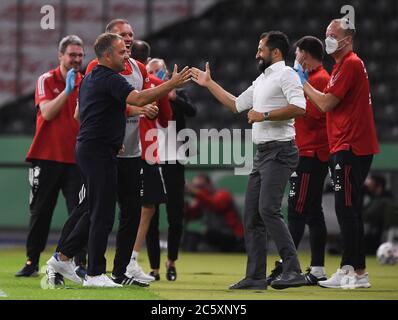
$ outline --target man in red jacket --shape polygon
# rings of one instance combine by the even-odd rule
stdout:
[[[239,251],[244,251],[244,245],[243,237],[244,235],[243,226],[240,215],[236,208],[233,198],[230,192],[224,189],[216,189],[208,175],[204,174],[199,174],[193,178],[192,183],[186,185],[186,189],[187,193],[194,197],[193,202],[186,208],[185,216],[187,221],[199,219],[203,217],[206,226],[205,237],[206,243],[220,250],[228,252]],[[198,244],[192,243],[194,249]]]
[[[81,185],[80,173],[76,165],[75,152],[76,139],[79,129],[79,123],[73,118],[76,105],[79,85],[82,78],[80,71],[84,55],[83,41],[76,35],[69,35],[60,40],[58,58],[60,63],[58,67],[45,73],[39,77],[36,84],[35,99],[35,104],[37,108],[36,131],[26,159],[31,165],[29,172],[29,181],[31,186],[29,207],[31,212],[29,232],[26,245],[27,249],[27,261],[25,265],[15,276],[20,277],[27,277],[37,275],[40,255],[45,248],[49,232],[52,217],[59,193],[62,189],[69,215],[79,202],[79,192]],[[75,258],[77,264],[85,263],[85,252]]]
[[[332,20],[326,31],[326,52],[333,57],[336,62],[333,68],[331,78],[324,92],[315,89],[308,81],[308,76],[301,68],[298,71],[305,93],[318,109],[326,114],[328,137],[331,156],[331,169],[334,186],[336,213],[341,230],[343,241],[343,254],[340,267],[328,280],[318,282],[322,287],[335,288],[363,288],[369,288],[370,284],[366,270],[364,240],[364,226],[361,211],[363,191],[363,184],[369,171],[373,157],[379,150],[373,113],[368,76],[364,63],[353,51],[353,40],[356,32],[355,28],[347,18]]]

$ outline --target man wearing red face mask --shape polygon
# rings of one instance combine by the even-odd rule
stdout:
[[[305,93],[319,110],[326,113],[328,137],[331,156],[330,161],[335,194],[335,208],[343,239],[343,253],[340,268],[328,280],[318,282],[322,287],[333,288],[345,288],[347,283],[350,288],[369,288],[370,284],[366,270],[364,240],[364,226],[361,211],[363,184],[369,171],[373,157],[379,150],[374,120],[367,72],[363,62],[353,51],[353,40],[355,33],[355,28],[347,18],[333,20],[326,29],[326,52],[334,58],[336,62],[329,83],[323,92],[316,90],[308,81],[308,74],[301,69],[298,71]]]

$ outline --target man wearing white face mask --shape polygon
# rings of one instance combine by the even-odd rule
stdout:
[[[326,52],[332,56],[336,61],[330,81],[323,93],[315,89],[307,82],[308,74],[299,67],[298,73],[303,84],[304,92],[314,104],[323,112],[327,112],[327,127],[330,151],[331,155],[330,162],[335,193],[335,203],[336,213],[343,237],[343,254],[340,267],[334,275],[328,280],[318,282],[322,287],[333,288],[366,288],[370,287],[365,261],[364,236],[364,227],[361,212],[362,186],[372,163],[373,155],[379,152],[371,101],[368,77],[363,61],[353,52],[353,40],[355,33],[355,28],[346,18],[332,20],[326,31]]]

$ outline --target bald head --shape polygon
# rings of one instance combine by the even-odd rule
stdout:
[[[342,37],[346,37],[348,36],[352,38],[353,39],[355,35],[356,32],[355,27],[347,18],[342,18],[340,19],[336,19],[332,20],[327,29],[334,33],[338,36]]]
[[[150,45],[146,42],[142,40],[135,40],[133,43],[131,51],[131,57],[136,60],[146,65],[150,56],[150,52],[151,50]]]

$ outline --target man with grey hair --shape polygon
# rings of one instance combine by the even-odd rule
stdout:
[[[363,185],[372,163],[373,157],[379,150],[372,107],[368,75],[364,63],[353,51],[353,40],[356,30],[347,18],[332,20],[326,31],[326,52],[333,57],[336,63],[333,69],[331,79],[323,92],[318,91],[308,83],[308,74],[299,67],[298,72],[306,95],[320,111],[326,113],[327,127],[330,152],[330,166],[334,185],[336,214],[341,230],[343,242],[343,253],[339,269],[327,280],[318,282],[320,286],[330,288],[370,288],[370,283],[366,270],[364,240],[364,227],[361,210],[363,194]]]
[[[186,66],[179,74],[175,65],[173,77],[162,85],[139,92],[118,73],[125,69],[125,60],[129,57],[127,48],[121,36],[111,33],[106,33],[99,36],[94,45],[94,50],[98,59],[99,63],[83,80],[80,87],[79,99],[80,131],[77,139],[76,152],[78,164],[83,176],[85,186],[87,186],[88,210],[81,218],[69,236],[60,246],[58,251],[46,264],[70,280],[81,284],[80,278],[74,272],[74,264],[71,258],[88,242],[88,272],[83,286],[98,287],[122,287],[106,276],[106,263],[105,254],[109,234],[114,223],[117,187],[117,154],[121,150],[126,127],[126,104],[137,106],[143,106],[160,98],[176,87],[189,81],[191,74],[190,69]]]
[[[29,181],[31,186],[30,195],[30,226],[26,244],[27,250],[27,261],[25,265],[15,276],[24,277],[34,276],[38,274],[39,260],[41,252],[45,249],[52,217],[59,193],[62,189],[69,215],[78,204],[81,179],[76,163],[75,154],[76,139],[80,126],[73,116],[77,100],[79,86],[82,76],[79,71],[81,67],[84,55],[83,41],[77,35],[69,35],[60,40],[58,56],[59,62],[58,67],[43,74],[37,79],[35,97],[35,106],[37,107],[36,132],[26,158],[31,164],[29,175]],[[83,252],[76,257],[77,264],[85,264],[85,253]],[[61,283],[63,278],[59,277],[57,282]]]

